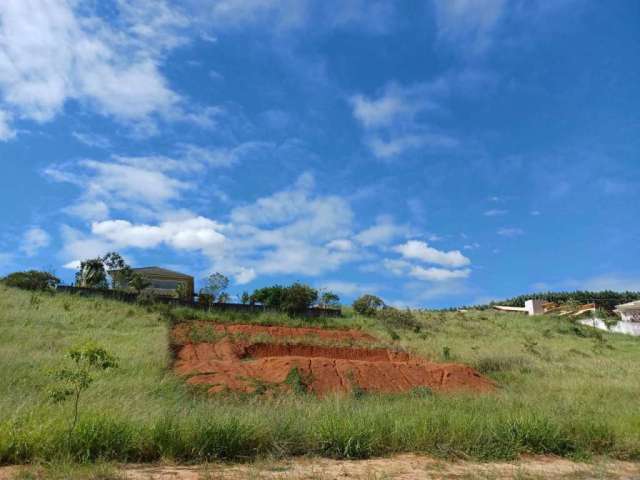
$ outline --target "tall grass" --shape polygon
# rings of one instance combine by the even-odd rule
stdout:
[[[486,395],[371,395],[317,399],[312,396],[206,396],[190,390],[169,370],[168,323],[158,311],[111,301],[39,294],[35,302],[32,294],[0,287],[0,464],[23,463],[38,460],[109,461],[156,461],[162,459],[191,462],[219,459],[242,460],[264,455],[286,456],[312,453],[335,458],[361,458],[400,452],[424,452],[440,456],[485,459],[510,459],[526,452],[578,457],[601,454],[619,458],[640,458],[640,415],[637,404],[640,393],[639,339],[612,334],[596,335],[590,330],[559,318],[530,318],[484,312],[463,314],[451,313],[422,314],[420,332],[401,330],[393,340],[383,324],[349,314],[345,319],[331,320],[338,326],[356,325],[397,346],[440,361],[446,345],[450,360],[473,364],[500,384],[497,393]],[[86,393],[78,427],[70,441],[66,438],[69,405],[52,405],[46,400],[47,369],[55,366],[69,346],[91,338],[119,356],[121,367],[102,375]],[[301,321],[273,315],[241,320],[290,324]]]

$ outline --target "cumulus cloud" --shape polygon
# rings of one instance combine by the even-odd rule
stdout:
[[[454,270],[433,267],[425,268],[421,266],[414,266],[409,270],[409,275],[418,279],[427,281],[436,282],[450,281],[452,280],[469,278],[470,273],[470,269]]]
[[[134,0],[129,2],[119,1],[115,3],[117,14],[107,20],[99,16],[100,10],[91,2],[71,2],[64,0],[7,0],[0,3],[0,105],[6,113],[0,120],[0,140],[10,138],[7,125],[11,116],[41,122],[49,121],[64,109],[66,102],[73,101],[119,121],[138,123],[148,131],[153,131],[153,118],[158,117],[203,123],[208,115],[186,106],[181,97],[171,89],[160,68],[166,52],[187,41],[184,34],[190,22],[178,9],[164,1]]]
[[[406,259],[414,259],[433,264],[452,267],[460,267],[468,265],[471,263],[470,259],[464,256],[459,250],[447,251],[443,251],[430,247],[426,242],[415,240],[410,240],[404,244],[395,246],[393,250],[399,253]]]
[[[429,246],[426,242],[417,240],[410,240],[402,244],[396,245],[390,250],[400,254],[400,258],[387,258],[383,260],[382,264],[385,269],[397,276],[411,277],[421,281],[440,283],[466,279],[471,275],[471,268],[462,268],[470,265],[472,261],[458,250],[444,251]],[[437,265],[426,267],[421,264]]]
[[[26,231],[22,239],[20,250],[30,257],[36,255],[41,249],[47,247],[50,243],[50,235],[44,230],[38,227],[32,227]]]
[[[125,247],[150,248],[156,247],[163,243],[178,250],[201,250],[210,252],[221,246],[225,240],[225,236],[219,231],[224,228],[221,224],[203,217],[195,217],[163,222],[157,225],[140,224],[136,225],[126,220],[110,220],[93,223],[91,228],[93,234],[106,240],[120,248]]]

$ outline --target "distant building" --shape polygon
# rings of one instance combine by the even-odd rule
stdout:
[[[194,277],[182,273],[159,267],[153,266],[154,267],[133,268],[132,271],[145,277],[152,284],[147,288],[157,295],[175,297],[176,295],[176,290],[179,284],[183,284],[186,289],[186,298],[191,299],[194,295]]]
[[[634,301],[629,303],[628,303],[617,306],[615,312],[621,317],[622,321],[631,322],[640,322],[640,301]]]

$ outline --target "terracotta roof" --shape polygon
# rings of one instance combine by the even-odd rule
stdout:
[[[188,279],[193,279],[193,277],[189,275],[167,269],[155,266],[150,267],[134,268],[131,269],[135,272],[143,274],[169,276]]]

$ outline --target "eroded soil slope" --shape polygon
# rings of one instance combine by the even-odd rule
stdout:
[[[173,332],[175,360],[174,368],[180,374],[188,377],[188,383],[210,385],[209,392],[214,393],[226,390],[244,392],[293,389],[306,391],[321,395],[334,392],[348,392],[358,389],[365,391],[392,393],[409,391],[419,387],[426,387],[435,391],[449,391],[464,390],[476,392],[485,392],[494,389],[493,383],[468,366],[457,364],[440,364],[406,353],[383,348],[375,348],[376,338],[356,330],[329,330],[325,329],[239,325],[196,324],[192,323],[177,324]]]

